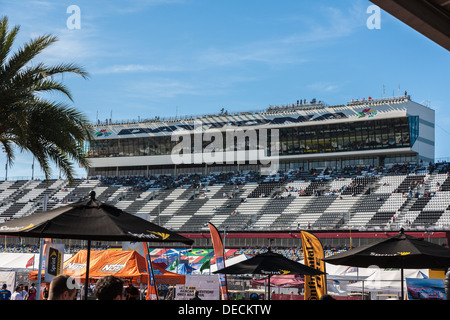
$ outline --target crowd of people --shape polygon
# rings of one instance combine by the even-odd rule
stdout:
[[[140,300],[140,292],[131,282],[125,287],[124,279],[110,275],[100,278],[95,284],[93,292],[95,300]],[[79,300],[84,299],[83,292],[83,288],[76,284],[75,280],[68,275],[63,274],[54,278],[51,282],[47,283],[40,293],[39,300]],[[20,284],[16,286],[13,292],[9,290],[6,284],[3,284],[0,293],[0,300],[37,300],[37,290],[34,283],[29,288]]]
[[[152,188],[168,189],[175,188],[192,188],[203,187],[221,184],[234,184],[238,185],[250,182],[260,182],[263,178],[259,172],[252,171],[244,173],[235,173],[231,172],[213,173],[207,175],[203,175],[195,173],[189,174],[182,174],[175,176],[169,175],[147,176],[128,176],[120,177],[116,176],[108,177],[102,177],[100,182],[104,185],[112,185],[130,187],[130,190],[137,191],[146,191]]]
[[[22,284],[18,284],[15,288],[13,292],[9,291],[6,284],[2,284],[2,288],[0,291],[0,300],[36,300],[37,290],[34,283],[32,283],[30,287],[26,286]]]
[[[299,168],[288,170],[280,170],[274,175],[270,177],[264,176],[258,171],[249,171],[212,173],[205,175],[196,173],[186,174],[180,174],[175,176],[169,175],[135,176],[113,176],[100,178],[103,185],[108,185],[127,186],[136,191],[145,191],[152,188],[170,189],[171,188],[196,188],[222,184],[227,185],[239,185],[251,182],[260,183],[264,181],[288,182],[301,180],[306,178],[313,179],[319,179],[324,178],[331,179],[364,175],[373,176],[381,174],[407,174],[416,173],[421,170],[431,172],[438,167],[439,172],[450,172],[450,166],[446,163],[437,165],[431,164],[427,166],[421,164],[405,163],[385,167],[369,165],[361,166],[346,166],[340,169],[332,168],[303,170],[303,168]]]

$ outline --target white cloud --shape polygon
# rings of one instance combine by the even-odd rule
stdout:
[[[275,39],[258,40],[242,45],[229,48],[210,48],[201,56],[201,60],[211,64],[222,66],[227,65],[237,65],[247,62],[259,62],[268,64],[273,66],[284,64],[298,64],[308,62],[311,58],[307,56],[308,49],[318,45],[322,46],[329,44],[329,41],[336,40],[352,35],[360,26],[364,24],[365,20],[361,21],[361,17],[358,10],[353,7],[346,12],[330,7],[319,8],[322,13],[321,19],[317,20],[304,16],[299,17],[291,34],[281,38]]]
[[[339,39],[350,36],[359,28],[365,24],[365,21],[361,15],[362,8],[351,7],[348,11],[345,12],[333,7],[322,7],[317,10],[322,13],[321,19],[304,17],[303,18],[303,23],[299,23],[299,28],[303,31],[295,33],[290,36],[284,38],[280,42],[291,45],[303,45],[323,44],[330,40]]]
[[[114,65],[93,71],[93,73],[100,74],[104,74],[127,73],[134,73],[138,72],[140,73],[163,72],[169,72],[180,71],[180,69],[176,67],[172,67],[152,65],[132,64],[126,64],[122,65]]]
[[[128,91],[128,96],[143,98],[148,99],[173,98],[180,95],[196,95],[200,94],[199,90],[192,84],[184,81],[169,79],[153,79],[155,80],[143,81],[136,83],[129,83],[127,91]]]
[[[74,60],[78,61],[87,59],[100,54],[93,38],[90,32],[86,32],[79,30],[61,29],[52,34],[57,35],[58,40],[42,52],[39,58],[44,60],[48,63],[58,63],[64,61],[70,61]]]
[[[120,14],[126,14],[140,12],[150,7],[157,6],[166,5],[181,4],[185,2],[185,0],[129,0],[125,1],[118,2],[116,3],[120,3],[120,6],[113,2],[109,3],[111,10]]]
[[[309,61],[305,58],[297,57],[292,54],[288,48],[277,46],[274,43],[268,42],[262,43],[254,43],[234,48],[228,51],[215,48],[208,49],[205,53],[200,56],[200,60],[207,63],[210,66],[223,66],[238,65],[242,63],[252,62],[256,62],[273,65],[300,63],[303,63]]]
[[[307,86],[308,89],[319,92],[333,92],[337,91],[340,87],[340,85],[328,82],[316,82]]]

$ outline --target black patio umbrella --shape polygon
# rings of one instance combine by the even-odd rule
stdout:
[[[213,272],[213,273],[224,274],[253,274],[268,275],[268,283],[269,293],[268,298],[270,301],[270,277],[274,275],[285,275],[289,274],[306,275],[320,275],[325,274],[321,271],[310,267],[287,258],[280,254],[273,252],[270,249],[266,252],[255,256],[251,258]]]
[[[356,267],[364,267],[377,266],[381,268],[397,268],[401,269],[401,275],[402,283],[401,287],[402,299],[404,294],[403,281],[403,269],[418,269],[422,268],[441,269],[447,269],[450,265],[450,249],[444,247],[424,240],[425,239],[418,238],[405,234],[402,228],[397,235],[387,238],[379,240],[373,243],[355,248],[342,253],[339,253],[322,260],[331,264],[342,265],[346,265]]]
[[[0,235],[6,235],[26,237],[72,239],[88,240],[85,295],[87,296],[90,250],[92,240],[101,241],[121,241],[144,242],[179,242],[191,245],[193,241],[176,233],[129,213],[95,199],[95,192],[91,191],[89,199],[50,210],[5,222],[0,224]]]

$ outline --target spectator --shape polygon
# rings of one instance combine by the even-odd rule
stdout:
[[[28,291],[28,300],[36,300],[37,291],[35,287],[35,284],[33,283],[32,282],[31,286]]]
[[[11,298],[11,293],[8,289],[7,291],[7,286],[8,285],[4,284],[3,283],[2,288],[0,291],[0,300],[10,300]]]
[[[20,285],[18,285],[17,287],[16,285],[15,291],[12,293],[10,301],[11,300],[23,300],[22,291],[22,289]]]
[[[73,280],[74,279],[67,275],[59,275],[53,279],[50,283],[48,296],[48,300],[75,300],[77,293],[77,287]]]
[[[139,296],[139,290],[135,287],[134,286],[131,281],[129,283],[128,281],[128,286],[125,290],[126,298],[126,300],[138,300]]]
[[[48,300],[49,294],[49,287],[50,283],[47,282],[42,290],[42,299],[44,300]]]
[[[99,300],[125,300],[124,297],[123,280],[114,276],[106,276],[97,281],[95,286],[94,293],[98,301]]]
[[[199,298],[199,292],[200,291],[196,290],[194,292],[194,297],[189,300],[201,300],[201,298]]]

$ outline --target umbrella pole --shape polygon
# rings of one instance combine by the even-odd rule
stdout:
[[[271,300],[270,293],[271,295],[270,288],[270,279],[271,275],[268,275],[268,300]]]
[[[91,241],[92,240],[88,240],[87,253],[86,271],[85,282],[85,300],[88,300],[88,296],[89,278],[90,258],[91,242]]]
[[[405,269],[401,268],[401,300],[404,300],[404,280],[403,282],[404,276],[404,270]]]

